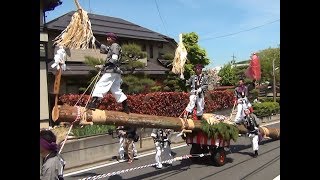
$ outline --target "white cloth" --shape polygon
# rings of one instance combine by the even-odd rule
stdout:
[[[242,120],[245,115],[244,110],[251,107],[252,106],[251,104],[246,97],[244,98],[238,99],[237,112],[235,118],[235,122],[238,123]]]
[[[124,137],[120,137],[119,140],[119,145],[120,145],[119,149],[119,153],[120,159],[124,159],[124,150],[125,152],[124,148],[125,144],[124,143]]]
[[[122,80],[121,79],[121,75],[117,73],[105,73],[99,80],[96,85],[93,92],[92,96],[95,97],[99,97],[101,98],[110,90],[113,95],[118,103],[120,103],[127,99],[127,96],[123,93],[121,88],[120,88]]]
[[[156,151],[155,160],[157,164],[156,166],[159,168],[162,168],[162,158],[164,161],[167,160],[172,159],[171,150],[169,143],[169,141],[168,143],[167,141],[162,144],[159,142],[155,142]],[[163,158],[160,156],[163,155]],[[173,162],[169,162],[169,164],[171,163]]]
[[[259,140],[259,136],[255,134],[249,134],[249,136],[247,136],[251,139],[252,147],[253,151],[255,151],[259,149],[259,143],[258,145]]]
[[[204,101],[204,97],[199,98],[198,95],[190,95],[190,99],[188,104],[185,110],[186,110],[186,111],[191,113],[193,110],[196,104],[197,106],[197,111],[196,115],[198,116],[202,116],[203,115],[204,105],[205,104]]]
[[[66,52],[62,46],[60,46],[56,53],[54,57],[54,62],[51,66],[51,68],[55,68],[56,67],[58,71],[60,68],[61,67],[64,72],[66,70],[66,66],[65,62],[67,58]]]

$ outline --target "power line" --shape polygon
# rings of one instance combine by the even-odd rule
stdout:
[[[253,30],[264,26],[270,24],[274,23],[278,21],[280,21],[280,19],[273,21],[257,26],[253,27],[249,29],[244,30],[233,33],[230,33],[225,35],[217,36],[215,37],[202,39],[201,41],[215,39],[225,37],[230,36],[244,32]]]
[[[161,20],[166,33],[168,36],[168,33],[166,27],[164,23],[164,21],[159,10],[159,8],[156,0],[155,1],[155,2],[159,16]]]

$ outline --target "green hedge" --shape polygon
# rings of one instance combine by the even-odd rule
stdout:
[[[262,102],[273,102],[273,97],[259,97],[259,101]],[[280,97],[276,97],[276,102],[280,103]]]
[[[262,103],[253,103],[254,114],[258,117],[260,118],[263,117],[271,116],[271,115],[280,113],[280,106],[278,102],[264,102]]]
[[[104,134],[109,133],[107,132],[115,130],[115,126],[109,125],[97,125],[93,124],[95,125],[86,125],[81,128],[82,127],[74,127],[72,130],[72,131],[74,135],[75,136],[79,138],[79,137],[83,137],[95,135]]]

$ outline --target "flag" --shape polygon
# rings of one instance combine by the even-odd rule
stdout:
[[[246,73],[245,73],[247,77],[253,80],[257,80],[257,81],[261,79],[261,69],[259,57],[255,54],[257,53],[253,53],[249,66],[246,71]]]

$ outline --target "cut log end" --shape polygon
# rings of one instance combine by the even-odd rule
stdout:
[[[59,116],[59,111],[60,113],[59,105],[58,107],[57,105],[53,107],[52,114],[52,119],[54,122],[58,120]]]

